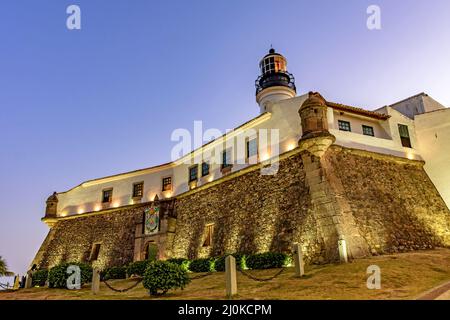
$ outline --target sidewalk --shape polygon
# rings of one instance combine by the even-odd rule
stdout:
[[[418,300],[450,300],[450,282],[448,282],[443,284],[428,291],[416,299]]]

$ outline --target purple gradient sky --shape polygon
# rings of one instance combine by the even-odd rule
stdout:
[[[0,227],[0,255],[6,258],[12,270],[23,274],[49,229],[40,220],[44,213],[45,199],[54,191],[63,191],[86,180],[166,162],[170,159],[170,133],[177,128],[192,128],[194,120],[204,120],[204,127],[225,129],[234,127],[257,115],[259,110],[254,100],[254,81],[258,74],[258,61],[267,51],[271,44],[288,58],[290,72],[295,74],[299,94],[312,90],[319,91],[329,100],[373,109],[424,91],[450,107],[450,4],[449,0],[411,1],[348,0],[344,1],[250,1],[226,0],[152,1],[98,0],[48,1],[1,0],[0,5]],[[66,6],[77,3],[82,9],[82,31],[66,30]],[[379,4],[382,10],[382,31],[369,31],[366,27],[366,10],[369,4]]]

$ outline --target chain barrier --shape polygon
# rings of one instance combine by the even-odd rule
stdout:
[[[143,278],[139,278],[141,279],[138,279],[136,283],[135,283],[131,286],[125,289],[119,289],[115,288],[112,286],[105,280],[103,282],[109,289],[115,292],[123,293],[128,291],[134,288],[143,281]],[[208,273],[193,277],[188,278],[191,280],[195,280],[199,279],[204,278],[213,274],[213,272],[208,272]]]
[[[258,278],[243,270],[239,269],[238,271],[245,276],[250,279],[256,281],[261,282],[265,282],[270,281],[274,279],[280,275],[285,271],[285,268],[280,269],[275,275],[271,276],[272,277],[261,279],[263,278]]]
[[[105,280],[103,282],[109,289],[115,292],[123,293],[128,291],[134,288],[143,281],[143,278],[139,278],[141,279],[137,279],[136,283],[129,287],[125,289],[117,289],[113,287]]]
[[[208,276],[213,274],[213,272],[208,272],[208,273],[201,275],[193,277],[189,277],[190,280],[195,280],[207,277]]]
[[[7,290],[13,287],[13,286],[8,285],[10,284],[4,284],[0,283],[0,288],[6,289]]]
[[[246,277],[252,280],[260,282],[265,282],[270,281],[276,278],[280,275],[285,271],[285,268],[282,268],[274,275],[268,278],[258,278],[243,270],[239,269],[237,270]],[[115,292],[123,293],[128,291],[134,288],[143,281],[143,278],[139,278],[133,285],[127,288],[123,289],[119,289],[112,287],[105,279],[103,282],[109,289]],[[207,273],[200,275],[192,277],[189,277],[190,280],[195,280],[207,277],[215,273],[213,272],[207,272]],[[3,285],[1,284],[0,284],[1,287]]]

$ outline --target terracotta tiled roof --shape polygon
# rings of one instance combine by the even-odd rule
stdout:
[[[390,115],[388,115],[381,113],[367,110],[357,107],[350,106],[327,101],[326,104],[330,107],[336,110],[352,113],[381,120],[386,120],[390,118]]]

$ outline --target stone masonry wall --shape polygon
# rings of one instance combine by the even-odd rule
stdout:
[[[278,175],[261,177],[259,169],[200,191],[191,193],[176,200],[177,220],[175,236],[171,256],[192,258],[221,255],[225,253],[240,252],[289,251],[293,242],[300,242],[307,262],[319,263],[339,260],[337,240],[341,238],[347,240],[349,259],[368,255],[431,248],[438,246],[450,246],[450,212],[427,175],[423,169],[423,163],[396,157],[340,147],[333,144],[321,159],[301,152],[281,161]],[[202,247],[205,224],[215,223],[212,247]]]
[[[306,261],[318,260],[323,249],[323,244],[317,234],[317,228],[314,216],[310,214],[310,200],[309,191],[305,181],[305,173],[301,156],[297,154],[281,161],[277,175],[263,176],[258,169],[233,179],[177,199],[176,204],[177,222],[172,251],[172,257],[187,257],[191,258],[222,255],[226,253],[242,252],[242,253],[271,251],[290,252],[293,241],[302,243]],[[202,247],[205,224],[214,223],[214,230],[213,243],[211,247]]]
[[[80,261],[88,261],[91,252],[92,244],[101,242],[101,246],[98,259],[93,265],[101,268],[112,265],[121,265],[133,261],[135,234],[135,228],[136,224],[141,223],[145,206],[139,206],[132,209],[119,210],[108,213],[58,221],[55,226],[51,229],[49,235],[39,251],[34,262],[41,268],[46,268],[51,267],[61,262]]]
[[[422,167],[424,163],[361,151],[357,151],[336,146],[332,146],[325,155],[324,163],[328,172],[332,172],[340,181],[343,187],[343,195],[349,204],[360,233],[367,243],[372,254],[379,254],[431,248],[437,246],[450,246],[450,213],[443,200]]]

